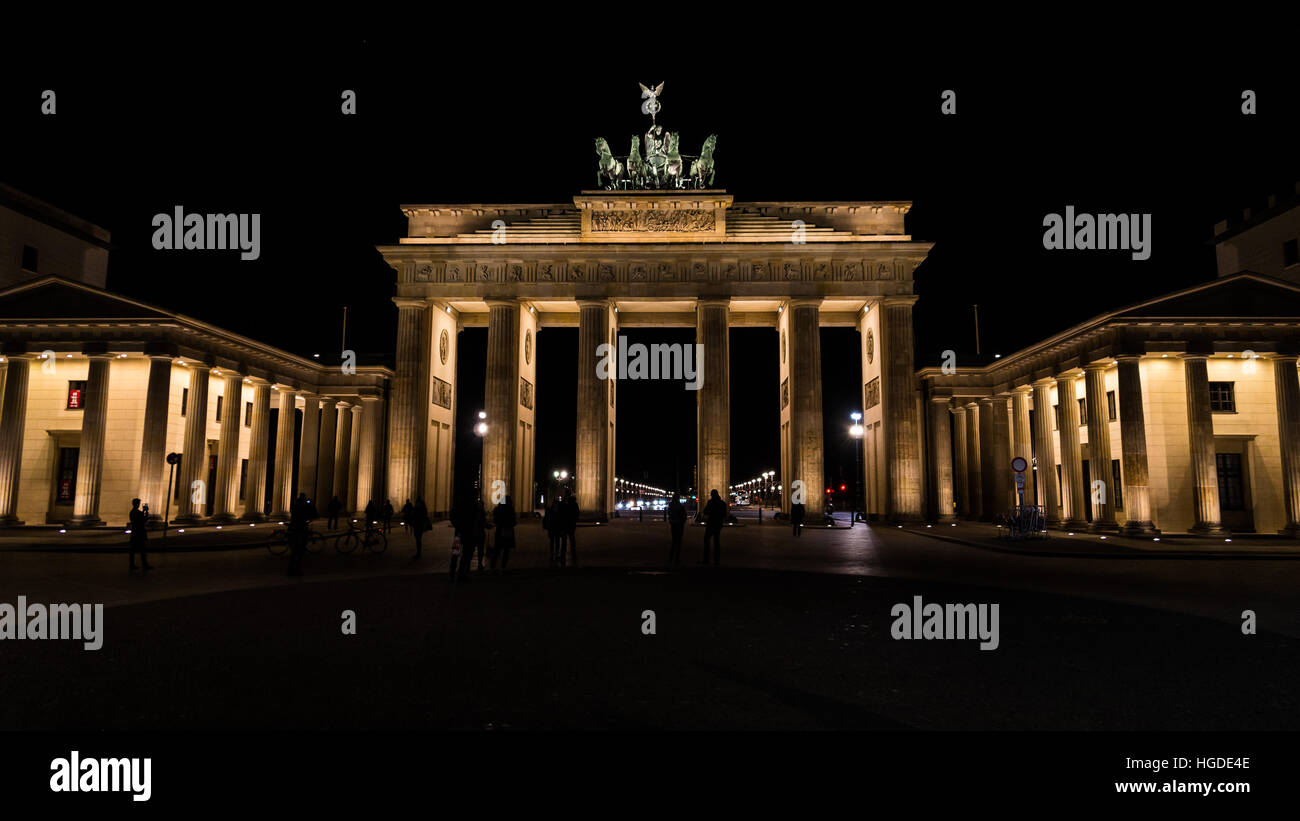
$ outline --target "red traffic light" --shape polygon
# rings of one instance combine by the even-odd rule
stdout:
[[[832,493],[832,489],[828,488],[824,491],[828,494]]]
[[[846,486],[845,484],[841,484],[840,489],[841,491],[845,491],[846,490]]]

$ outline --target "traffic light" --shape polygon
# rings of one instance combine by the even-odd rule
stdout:
[[[841,484],[840,489],[842,492],[846,490],[846,486],[845,484]]]

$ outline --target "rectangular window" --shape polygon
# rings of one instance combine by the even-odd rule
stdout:
[[[1108,417],[1109,421],[1117,421],[1117,408],[1116,395],[1115,391],[1108,391],[1106,395],[1107,396],[1108,412]]]
[[[1237,511],[1245,510],[1245,502],[1242,478],[1242,469],[1241,454],[1231,453],[1216,454],[1216,463],[1220,506],[1222,510]]]
[[[222,419],[222,414],[223,396],[219,395],[217,397],[215,419],[216,423],[221,423]]]
[[[245,402],[244,425],[246,427],[251,427],[252,422],[253,404],[252,402]]]
[[[248,459],[243,459],[241,462],[241,467],[239,485],[239,492],[238,497],[242,502],[245,498],[245,486],[247,478],[248,468]]]
[[[1083,426],[1087,425],[1088,421],[1087,414],[1086,399],[1082,398],[1077,400],[1079,408],[1080,425]]]
[[[32,246],[24,245],[22,252],[22,257],[21,268],[34,274],[38,272],[38,267],[39,253],[38,249]]]
[[[1112,460],[1111,464],[1112,468],[1112,497],[1114,501],[1114,507],[1117,509],[1123,509],[1122,485],[1121,466],[1120,460]]]
[[[85,393],[87,384],[85,380],[68,381],[67,403],[66,408],[70,410],[79,410],[84,409],[86,397]]]
[[[1210,408],[1212,412],[1225,413],[1235,413],[1234,382],[1209,382]]]
[[[59,455],[58,482],[56,496],[56,503],[62,505],[72,505],[75,501],[75,494],[77,471],[79,460],[79,448],[60,448]]]
[[[183,418],[186,414],[189,391],[189,388],[183,388],[182,392],[180,413]]]
[[[1289,267],[1300,263],[1300,243],[1295,238],[1285,241],[1283,247],[1284,267]]]

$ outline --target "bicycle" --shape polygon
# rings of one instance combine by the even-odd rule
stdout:
[[[269,552],[273,555],[280,556],[288,552],[289,546],[289,536],[287,528],[274,528],[271,534],[271,539],[267,545]],[[315,530],[309,528],[306,551],[313,554],[319,554],[323,547],[326,537]]]
[[[348,530],[335,537],[335,550],[340,553],[350,553],[360,546],[373,553],[382,553],[389,547],[386,533],[383,527],[373,527],[368,530],[357,527],[357,520],[350,520]]]

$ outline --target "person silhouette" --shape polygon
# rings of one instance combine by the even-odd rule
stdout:
[[[421,497],[417,497],[417,501],[410,514],[405,517],[413,532],[415,541],[415,559],[421,558],[422,553],[422,540],[424,533],[433,527],[425,503]]]
[[[705,530],[704,553],[702,564],[709,565],[709,547],[711,541],[713,546],[713,563],[716,567],[720,561],[720,532],[726,521],[728,513],[727,504],[721,499],[717,490],[710,490],[710,498],[703,512],[706,526]]]
[[[670,525],[671,541],[669,564],[674,565],[679,565],[681,560],[681,549],[686,513],[685,507],[681,503],[677,492],[674,492],[672,498],[667,507],[667,519]]]
[[[310,533],[310,521],[316,518],[318,514],[314,505],[307,497],[305,492],[300,492],[298,497],[292,505],[288,534],[291,551],[288,574],[292,576],[302,576],[301,566],[302,560]]]
[[[409,498],[405,502],[401,510],[402,523],[405,531],[413,528],[413,522],[414,508]]]
[[[544,514],[542,525],[548,536],[549,546],[549,562],[551,566],[559,566],[564,549],[564,542],[566,534],[566,529],[563,523],[565,517],[561,499],[557,497],[553,499]]]
[[[147,559],[146,550],[148,516],[140,507],[140,499],[134,498],[132,502],[132,508],[128,517],[131,532],[129,542],[129,571],[136,571],[135,554],[139,552],[141,560],[141,566],[145,572],[152,568]]]
[[[805,505],[802,503],[791,503],[790,518],[792,524],[794,537],[801,536],[802,529],[806,514]]]
[[[511,495],[507,495],[502,503],[497,505],[493,511],[493,523],[496,533],[494,540],[494,548],[491,558],[491,566],[494,571],[499,556],[501,561],[501,570],[504,571],[508,565],[509,555],[515,544],[515,527],[518,522]]]
[[[336,494],[331,499],[327,506],[328,518],[327,526],[329,530],[337,529],[339,515],[342,508],[342,503]]]
[[[386,500],[382,512],[383,529],[385,533],[391,535],[391,522],[394,515],[394,509],[390,500]]]
[[[564,506],[564,514],[563,521],[573,566],[577,568],[576,543],[576,527],[580,516],[580,512],[575,495],[571,493],[567,496]],[[561,567],[565,565],[564,549],[562,545],[561,552]]]

